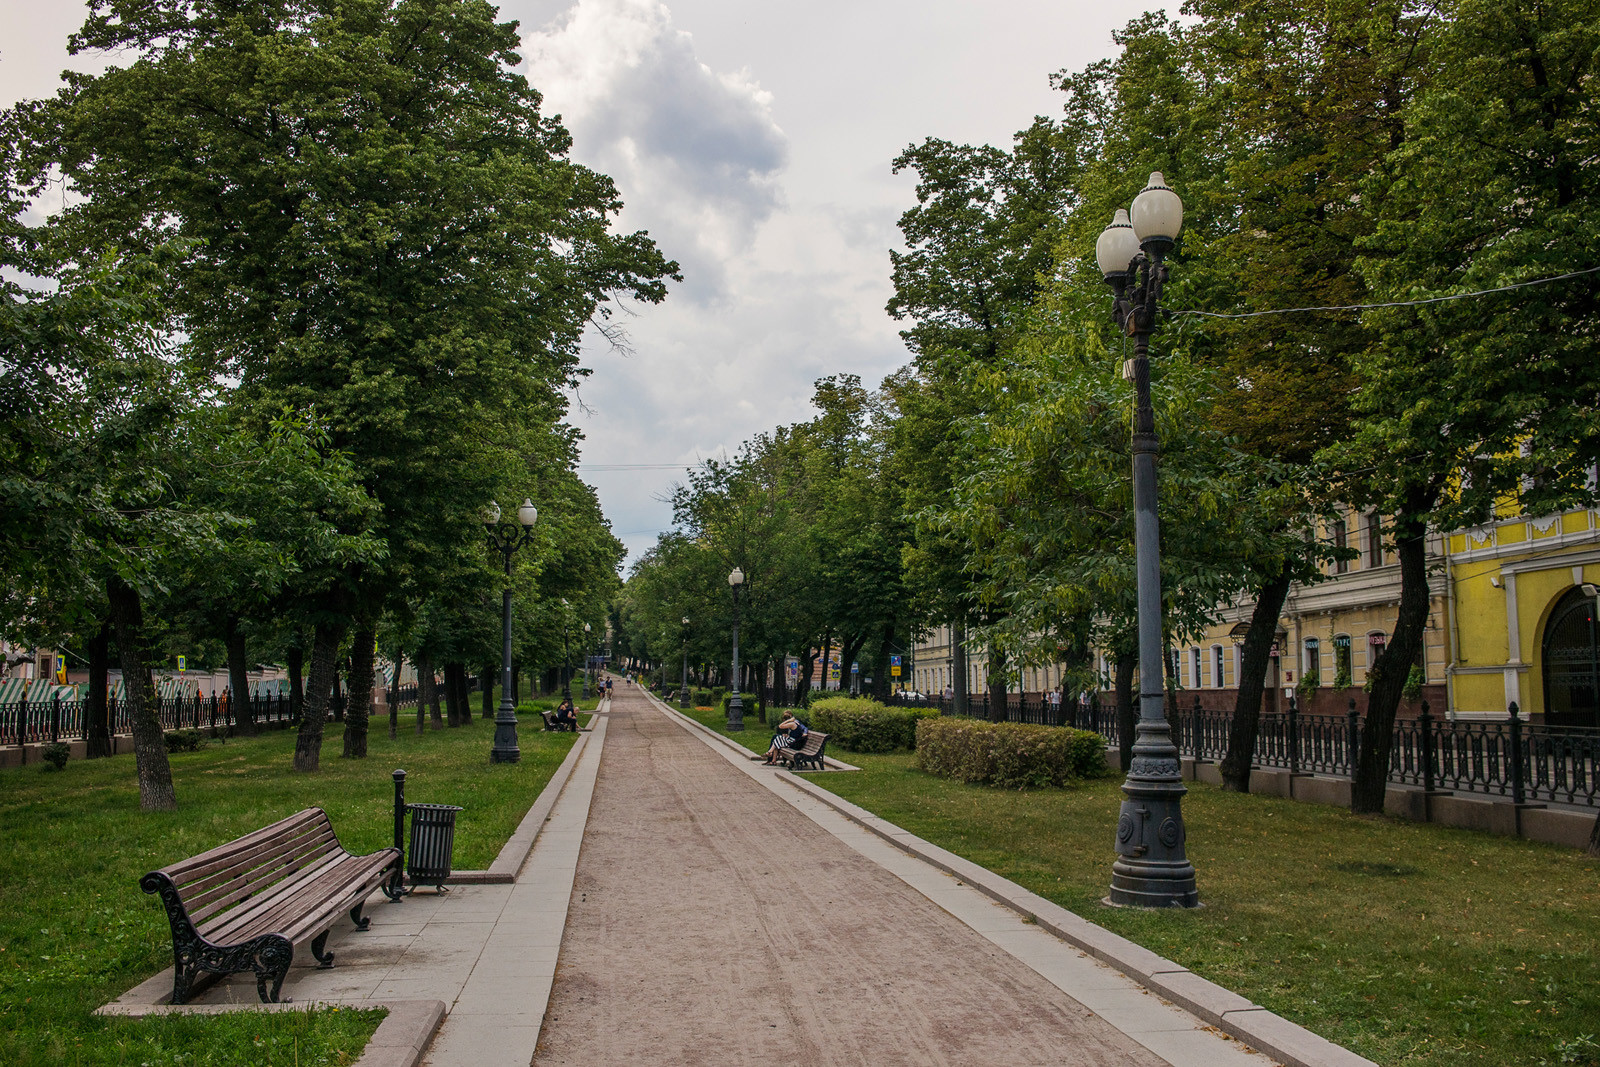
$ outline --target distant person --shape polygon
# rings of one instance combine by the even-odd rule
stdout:
[[[777,731],[765,756],[763,762],[770,765],[776,763],[782,751],[801,748],[809,731],[805,724],[791,714],[778,725]]]
[[[553,718],[558,728],[576,731],[577,723],[574,706],[571,700],[563,700],[554,711]]]

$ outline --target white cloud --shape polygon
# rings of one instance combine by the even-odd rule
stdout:
[[[718,74],[696,57],[692,35],[674,28],[670,10],[657,0],[581,0],[548,26],[525,35],[524,51],[532,84],[545,94],[547,109],[560,114],[576,140],[578,158],[615,178],[627,203],[625,225],[648,229],[667,254],[681,262],[686,281],[674,298],[703,303],[725,299],[730,267],[753,241],[761,225],[783,205],[779,179],[788,159],[788,140],[771,115],[772,98],[746,70]]]

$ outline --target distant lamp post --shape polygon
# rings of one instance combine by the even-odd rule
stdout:
[[[690,704],[689,689],[687,683],[687,643],[690,621],[686,616],[681,619],[681,630],[683,661],[682,666],[682,674],[679,697],[679,704],[681,708],[688,708]]]
[[[1129,212],[1119,209],[1096,243],[1096,259],[1106,281],[1115,290],[1114,315],[1118,327],[1135,340],[1135,353],[1123,372],[1135,384],[1136,400],[1132,446],[1135,521],[1140,698],[1140,714],[1117,827],[1117,859],[1107,903],[1143,907],[1199,906],[1195,870],[1186,857],[1181,799],[1185,794],[1178,755],[1163,708],[1163,642],[1156,476],[1157,439],[1150,396],[1149,338],[1155,329],[1161,289],[1169,274],[1163,261],[1181,231],[1184,205],[1160,173],[1153,173]]]
[[[562,597],[563,613],[562,629],[563,643],[562,696],[564,701],[570,702],[572,698],[570,683],[571,679],[570,647],[571,614],[569,601]]]
[[[586,700],[590,696],[592,685],[591,677],[593,664],[592,624],[585,622],[583,626],[584,636],[583,644],[585,660],[585,675],[583,683],[583,696]]]
[[[739,591],[746,578],[741,568],[735,567],[728,576],[728,583],[732,591],[733,603],[732,658],[731,694],[727,711],[726,729],[730,732],[743,731],[743,711],[739,685],[738,637],[739,625]]]
[[[506,579],[503,595],[502,695],[495,717],[495,732],[491,750],[491,761],[495,763],[514,763],[520,760],[513,693],[512,660],[512,619],[511,560],[515,550],[532,542],[532,533],[538,517],[537,508],[527,498],[517,510],[517,523],[501,522],[501,508],[492,500],[482,511],[488,544],[502,554]]]

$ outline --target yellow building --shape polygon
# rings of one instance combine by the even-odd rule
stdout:
[[[1452,533],[1447,540],[1447,570],[1454,623],[1451,629],[1450,706],[1459,717],[1503,716],[1513,700],[1531,719],[1557,725],[1600,727],[1600,657],[1597,653],[1594,585],[1600,582],[1600,531],[1595,510],[1577,510],[1551,516],[1502,518],[1482,526]]]

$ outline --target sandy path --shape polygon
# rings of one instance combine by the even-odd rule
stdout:
[[[534,1062],[538,1065],[727,1064],[1129,1065],[1159,1067],[1164,1063],[1027,967],[825,832],[649,706],[636,688],[617,690],[548,1009]]]

